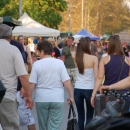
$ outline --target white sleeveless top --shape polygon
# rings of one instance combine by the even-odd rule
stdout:
[[[83,75],[79,73],[78,68],[76,68],[77,80],[76,78],[75,88],[82,89],[94,89],[95,80],[94,73],[94,69],[92,68],[88,69],[84,69],[84,74]]]

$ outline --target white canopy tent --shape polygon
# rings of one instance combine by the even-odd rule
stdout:
[[[51,36],[56,37],[60,35],[60,31],[56,30],[57,29],[52,29],[44,26],[41,24],[37,22],[27,15],[27,13],[24,13],[22,17],[19,19],[17,20],[22,21],[23,26],[16,26],[13,31],[13,36],[23,35],[28,37],[31,36]]]

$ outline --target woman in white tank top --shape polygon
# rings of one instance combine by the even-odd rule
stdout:
[[[78,122],[79,128],[80,130],[84,130],[84,122],[86,118],[86,122],[85,125],[86,125],[90,122],[93,117],[93,114],[94,110],[92,106],[91,105],[90,101],[91,97],[95,82],[96,76],[97,78],[98,68],[98,60],[96,56],[92,56],[90,50],[90,42],[88,38],[81,38],[78,43],[76,55],[75,56],[73,52],[72,51],[72,55],[74,59],[76,67],[77,77],[76,84],[75,82],[74,95],[75,101],[78,113]],[[86,103],[86,107],[87,109],[86,113],[85,115],[84,101],[84,99]]]

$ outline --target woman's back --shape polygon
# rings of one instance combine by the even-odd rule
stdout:
[[[75,88],[86,89],[93,89],[95,81],[95,77],[94,68],[95,60],[98,59],[94,56],[86,54],[85,53],[83,58],[84,68],[84,73],[82,74],[79,73],[78,68],[76,69],[77,79],[75,84]]]
[[[94,68],[95,59],[98,57],[92,55],[84,54],[83,60],[84,64],[84,69],[87,69]]]
[[[108,57],[110,58],[109,62],[104,65],[105,71],[105,80],[104,85],[110,85],[115,83],[119,81],[117,80],[121,80],[127,77],[128,77],[129,73],[129,66],[126,62],[126,60],[125,56],[111,55]],[[122,69],[122,65],[123,65],[123,69]],[[122,74],[121,72],[121,68],[122,70]],[[121,75],[120,77],[120,72],[121,74]]]
[[[63,102],[64,100],[64,93],[63,82],[70,79],[67,73],[66,69],[63,62],[61,60],[50,57],[51,58],[44,58],[35,62],[33,66],[33,68],[31,74],[31,79],[35,80],[36,84],[36,90],[35,101],[40,102],[40,101],[47,102]],[[33,72],[33,76],[32,74]],[[31,80],[30,81],[31,83]]]

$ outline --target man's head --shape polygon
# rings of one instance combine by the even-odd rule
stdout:
[[[74,39],[74,37],[70,37],[72,36],[68,37],[68,38],[67,42],[68,46],[72,46]]]
[[[19,35],[18,37],[18,41],[23,45],[25,44],[25,40],[23,35]]]
[[[10,42],[12,38],[12,30],[8,25],[4,24],[0,24],[0,39],[5,39],[9,41]]]

